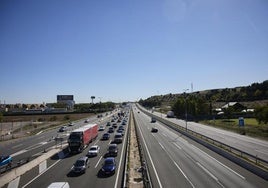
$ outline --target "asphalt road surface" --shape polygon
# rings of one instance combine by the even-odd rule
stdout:
[[[136,120],[141,140],[143,144],[143,149],[146,156],[146,161],[150,175],[151,180],[153,187],[188,187],[192,188],[197,187],[205,188],[210,187],[241,187],[245,188],[256,187],[268,187],[268,182],[246,170],[217,154],[211,151],[199,144],[185,137],[179,133],[166,127],[158,122],[154,123],[151,123],[151,118],[141,112],[138,114],[138,110],[134,110],[134,116]],[[152,127],[156,127],[159,131],[155,133],[150,132]]]

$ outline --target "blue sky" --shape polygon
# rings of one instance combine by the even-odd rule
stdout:
[[[1,103],[31,103],[56,102],[56,95],[63,94],[73,95],[76,103],[91,102],[90,96],[96,96],[96,100],[120,102],[128,100],[132,101],[160,94],[181,93],[186,89],[191,89],[192,82],[194,91],[241,86],[247,86],[255,82],[262,82],[268,78],[268,0],[262,0],[112,0],[14,0],[0,0],[0,60],[1,64],[0,85],[0,97]]]

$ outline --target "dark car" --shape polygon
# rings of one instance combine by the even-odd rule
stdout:
[[[153,116],[151,119],[151,123],[155,123],[156,121],[156,120]]]
[[[59,132],[63,132],[67,131],[67,126],[64,126],[60,127],[61,128],[57,131]]]
[[[114,131],[114,128],[113,127],[109,127],[109,128],[108,132],[111,133],[115,132]]]
[[[88,157],[84,156],[84,157],[79,158],[74,164],[71,170],[75,173],[85,173],[87,168],[88,168],[89,162],[89,161]]]
[[[104,173],[106,175],[114,174],[116,169],[116,162],[114,157],[109,157],[107,158],[106,158],[104,162],[101,170],[103,174]]]
[[[108,156],[117,156],[118,150],[117,144],[110,144],[108,147]]]
[[[158,129],[153,127],[151,130],[151,132],[155,133],[158,132]]]
[[[104,133],[102,137],[102,140],[109,140],[110,138],[110,134],[108,133]]]
[[[122,135],[121,133],[116,133],[114,137],[114,143],[122,143],[123,140]]]

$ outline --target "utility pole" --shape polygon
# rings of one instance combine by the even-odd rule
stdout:
[[[186,133],[187,131],[187,93],[186,92],[190,89],[184,89],[184,93],[185,105],[185,117],[186,129]]]

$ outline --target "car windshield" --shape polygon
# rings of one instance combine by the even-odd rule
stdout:
[[[116,146],[110,146],[109,149],[112,150],[116,149]]]
[[[105,165],[113,165],[114,164],[113,160],[106,160],[105,163]]]
[[[75,164],[75,166],[84,166],[85,162],[84,160],[77,160]]]
[[[92,147],[91,149],[90,147],[90,151],[94,151],[98,149],[96,147]]]

